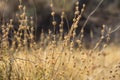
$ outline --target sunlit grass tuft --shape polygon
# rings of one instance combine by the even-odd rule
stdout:
[[[66,11],[62,10],[61,15],[61,21],[59,25],[60,28],[59,33],[56,34],[55,29],[58,23],[55,20],[55,16],[56,12],[55,12],[53,3],[52,2],[50,3],[52,11],[51,13],[52,19],[51,23],[52,23],[54,31],[53,32],[49,30],[48,34],[47,34],[43,32],[40,34],[40,41],[38,42],[35,41],[36,35],[35,37],[34,30],[34,24],[33,17],[29,16],[27,16],[27,10],[25,6],[24,4],[23,6],[22,0],[19,0],[19,3],[18,8],[20,12],[15,15],[17,16],[19,25],[17,31],[15,28],[13,24],[14,19],[12,19],[7,23],[1,25],[1,30],[2,32],[0,38],[0,80],[110,80],[114,79],[115,80],[119,80],[120,78],[120,61],[119,57],[120,53],[119,48],[113,49],[111,52],[110,49],[114,48],[114,46],[110,47],[107,48],[108,45],[110,40],[110,31],[111,31],[110,27],[107,33],[105,31],[105,25],[102,26],[100,37],[98,41],[95,45],[95,46],[89,49],[86,49],[83,42],[84,34],[84,28],[80,29],[80,34],[78,38],[76,38],[77,34],[76,33],[76,29],[85,9],[85,4],[83,4],[83,7],[81,11],[79,11],[79,2],[76,2],[76,6],[74,15],[73,22],[69,31],[67,34],[64,34],[63,23],[64,25],[65,12]],[[107,41],[103,44],[101,44],[103,40]],[[116,52],[112,53],[114,49]]]

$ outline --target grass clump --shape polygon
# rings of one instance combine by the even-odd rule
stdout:
[[[26,7],[22,4],[22,0],[19,0],[19,6],[18,6],[20,13],[17,14],[18,21],[19,25],[17,29],[14,27],[13,23],[13,19],[12,19],[7,23],[2,24],[0,28],[2,32],[0,38],[0,80],[108,80],[112,79],[119,80],[120,76],[120,63],[119,61],[115,63],[108,66],[105,65],[106,54],[104,51],[110,39],[110,33],[111,29],[108,30],[108,33],[105,34],[105,25],[102,26],[101,35],[100,39],[99,40],[94,47],[90,49],[91,50],[85,48],[83,43],[84,33],[84,28],[81,29],[78,38],[76,38],[76,30],[78,26],[79,21],[81,18],[83,14],[85,6],[83,3],[83,7],[80,12],[79,9],[79,3],[78,1],[76,2],[75,15],[73,19],[73,23],[68,33],[66,34],[65,35],[63,27],[64,23],[65,13],[64,9],[61,13],[61,21],[59,25],[60,29],[58,34],[56,34],[55,29],[58,23],[55,21],[55,17],[54,4],[51,2],[50,6],[52,10],[51,14],[52,18],[51,22],[53,26],[54,31],[49,30],[48,34],[47,34],[43,32],[40,34],[40,40],[39,42],[35,42],[35,37],[34,24],[33,17],[25,15],[27,14]],[[103,40],[104,39],[106,39],[106,43],[102,45],[102,49],[100,50],[99,51],[99,46]]]

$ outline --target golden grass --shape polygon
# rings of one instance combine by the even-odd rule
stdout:
[[[112,79],[119,80],[120,76],[119,75],[120,69],[119,71],[120,61],[119,57],[120,55],[120,51],[118,50],[117,50],[113,53],[112,51],[108,53],[111,49],[116,49],[116,48],[112,46],[111,48],[108,48],[104,51],[101,55],[97,53],[92,53],[92,55],[89,55],[87,50],[82,53],[78,50],[73,51],[73,53],[70,51],[66,49],[62,52],[61,52],[59,47],[54,48],[54,56],[52,50],[47,49],[45,50],[38,49],[34,51],[20,51],[13,55],[13,62],[11,62],[12,66],[11,76],[11,80],[50,80],[71,80],[69,79],[76,80],[80,80],[78,79],[84,80],[91,79],[98,80],[102,80],[100,79],[104,78],[104,80],[110,80]],[[10,56],[8,55],[7,54],[5,58],[5,55],[0,62],[1,68],[1,70],[3,70],[4,79],[7,79],[7,75],[6,74],[7,68],[11,67],[10,66],[10,64],[9,60]],[[113,77],[113,76],[117,76],[114,79]],[[112,77],[111,78],[111,79],[108,78]],[[112,72],[114,73],[109,73]]]
[[[101,36],[99,40],[93,48],[89,49],[89,50],[85,48],[82,41],[83,41],[84,34],[84,28],[81,29],[79,38],[76,38],[76,30],[78,26],[78,23],[84,11],[85,5],[83,5],[82,11],[78,11],[78,8],[79,2],[76,3],[76,9],[73,20],[73,23],[70,30],[68,34],[64,34],[63,25],[64,24],[63,19],[65,18],[65,14],[64,9],[61,13],[60,32],[59,34],[55,34],[55,30],[57,22],[55,21],[54,17],[55,13],[53,3],[50,4],[52,9],[51,15],[53,19],[51,22],[53,25],[54,30],[53,33],[49,30],[48,35],[43,32],[41,33],[40,40],[37,44],[35,41],[34,30],[34,25],[33,18],[29,16],[26,15],[26,7],[22,4],[22,0],[18,0],[20,1],[20,5],[18,7],[20,11],[21,12],[17,14],[18,21],[20,24],[18,28],[18,30],[14,30],[13,19],[10,19],[10,23],[2,24],[1,28],[2,32],[2,34],[0,37],[0,80],[119,80],[120,78],[120,62],[119,55],[120,57],[119,45],[118,47],[114,46],[113,45],[107,48],[110,38],[110,33],[111,29],[109,29],[107,34],[105,34],[105,25],[101,26],[104,28],[101,31]],[[11,38],[12,43],[10,46],[8,38],[9,39],[8,35],[11,30],[13,34]],[[102,45],[102,49],[100,50],[98,49],[103,39],[106,39],[106,43]]]

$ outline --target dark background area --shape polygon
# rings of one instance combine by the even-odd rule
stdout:
[[[100,31],[99,29],[104,23],[108,28],[111,27],[113,31],[115,28],[120,26],[120,0],[104,0],[100,7],[97,10],[90,18],[87,24],[86,28],[86,32],[88,35],[90,30],[87,30],[88,29],[94,28],[95,36],[99,36],[95,33]],[[26,15],[30,16],[30,15],[34,17],[34,20],[37,26],[37,34],[40,34],[42,28],[43,29],[46,31],[51,26],[50,23],[51,19],[50,14],[51,11],[49,6],[50,4],[50,0],[23,0],[23,5],[26,5],[28,14]],[[3,16],[6,21],[10,21],[8,20],[11,18],[15,19],[15,14],[19,12],[17,7],[19,4],[18,0],[0,0],[0,23],[2,23]],[[64,0],[53,0],[53,2],[55,7],[56,15],[57,13],[56,19],[59,23],[59,15],[64,5],[65,12],[66,10],[67,17],[69,21],[70,25],[71,23],[71,19],[73,18],[74,8],[74,4],[76,0],[65,0],[65,3]],[[83,15],[83,20],[81,20],[81,23],[84,23],[84,22],[90,13],[94,10],[101,0],[79,0],[81,4],[85,3],[86,5],[86,9]],[[120,29],[116,31],[111,35],[112,42],[113,40],[115,43],[119,43],[120,41]],[[82,26],[81,24],[79,25]],[[67,30],[66,27],[65,29]],[[81,5],[79,6],[81,7]]]

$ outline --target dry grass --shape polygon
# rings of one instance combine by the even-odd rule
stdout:
[[[33,19],[31,16],[27,16],[26,13],[26,7],[22,4],[21,0],[18,1],[20,1],[20,5],[18,7],[20,11],[20,12],[17,16],[19,24],[18,30],[15,30],[13,23],[13,22],[12,18],[9,23],[2,24],[1,29],[2,33],[0,37],[0,80],[119,80],[120,78],[120,62],[119,55],[120,57],[119,45],[118,47],[114,47],[114,46],[106,48],[108,45],[110,38],[110,33],[111,29],[110,28],[106,34],[105,29],[105,25],[101,26],[103,27],[101,31],[101,36],[100,38],[94,47],[90,49],[89,50],[85,48],[83,42],[84,32],[84,28],[81,29],[79,38],[76,38],[76,30],[78,26],[79,21],[84,11],[85,5],[83,5],[82,11],[78,11],[78,8],[79,2],[76,2],[76,9],[73,20],[73,23],[70,30],[68,34],[64,34],[63,25],[64,24],[63,20],[65,16],[65,14],[64,9],[61,13],[61,17],[60,28],[59,34],[55,34],[55,30],[57,22],[55,21],[54,17],[55,14],[54,7],[53,3],[50,4],[52,10],[51,15],[53,18],[52,22],[54,30],[53,32],[49,31],[47,35],[43,32],[41,33],[40,40],[37,44],[35,41],[34,30],[34,24]],[[100,51],[99,48],[99,44],[100,46],[104,38],[107,41],[102,45],[102,49]],[[9,38],[12,42],[13,43],[9,44]],[[12,37],[8,37],[9,34],[13,35],[12,36]],[[114,53],[112,52],[115,51]]]
[[[90,55],[89,55],[87,50],[83,50],[82,52],[78,50],[74,50],[71,54],[71,51],[70,50],[66,48],[62,51],[61,50],[61,46],[56,46],[58,47],[54,48],[54,54],[53,52],[50,48],[49,50],[50,47],[48,47],[44,50],[43,50],[40,48],[36,50],[30,51],[21,51],[17,52],[13,55],[12,56],[12,62],[10,63],[10,56],[8,54],[2,58],[0,63],[3,77],[4,80],[8,80],[8,79],[9,72],[11,75],[10,79],[13,80],[71,80],[78,80],[80,79],[85,80],[89,79],[100,80],[103,78],[105,79],[103,80],[110,80],[112,79],[119,80],[120,76],[120,58],[119,60],[120,53],[119,55],[120,51],[118,50],[115,51],[117,52],[111,53],[114,51],[108,52],[110,53],[106,52],[109,50],[105,50],[103,53],[99,54],[98,52],[94,52]],[[10,64],[12,64],[11,65],[12,68],[10,72]],[[107,48],[109,49],[116,48],[114,47],[110,47],[112,48]],[[7,71],[8,73],[6,73]]]

